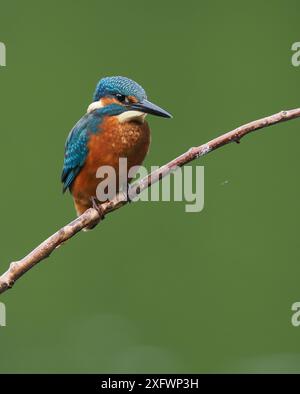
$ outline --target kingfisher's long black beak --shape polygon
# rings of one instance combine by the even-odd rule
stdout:
[[[172,118],[172,115],[163,109],[147,100],[142,100],[142,101],[138,103],[130,104],[130,110],[135,110],[146,113],[162,117],[168,118]]]

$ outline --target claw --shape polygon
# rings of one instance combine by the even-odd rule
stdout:
[[[96,197],[91,197],[92,207],[99,213],[100,219],[101,220],[103,220],[105,218],[104,209],[103,209],[101,204],[97,199]]]

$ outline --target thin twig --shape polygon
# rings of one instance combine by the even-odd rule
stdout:
[[[242,137],[249,133],[278,123],[300,117],[300,108],[284,111],[275,114],[252,122],[239,127],[208,142],[200,146],[191,148],[185,153],[156,170],[133,185],[135,189],[141,192],[171,173],[176,167],[180,167],[225,145],[232,142],[239,142]],[[100,214],[96,209],[90,208],[76,219],[62,228],[43,242],[26,256],[19,261],[11,263],[9,268],[0,278],[0,294],[13,286],[16,280],[20,278],[25,273],[47,257],[59,246],[71,238],[87,226],[96,223],[100,220]],[[102,209],[102,213],[106,214],[115,210],[125,205],[128,202],[126,193],[119,193],[114,199],[101,205]]]

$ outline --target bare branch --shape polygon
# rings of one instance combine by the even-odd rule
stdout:
[[[191,148],[186,152],[158,169],[134,184],[134,188],[141,192],[171,173],[175,167],[180,167],[221,147],[232,142],[239,142],[242,137],[249,133],[278,123],[300,117],[300,108],[284,111],[275,114],[252,122],[239,127],[212,140],[200,146]],[[25,273],[47,257],[58,247],[83,229],[88,225],[96,223],[101,219],[100,214],[96,209],[90,208],[86,212],[76,219],[62,228],[43,242],[26,256],[19,261],[11,263],[9,268],[0,278],[0,294],[13,286],[16,280],[20,278]],[[101,205],[104,214],[111,212],[125,205],[128,202],[126,193],[120,193],[112,200]]]

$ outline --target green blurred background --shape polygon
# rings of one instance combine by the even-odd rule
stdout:
[[[291,325],[291,304],[300,300],[299,197],[299,162],[300,120],[294,120],[246,137],[240,145],[233,144],[210,154],[193,165],[205,165],[205,210],[199,214],[184,212],[185,203],[171,202],[136,203],[108,216],[104,223],[92,232],[80,234],[17,282],[14,289],[0,296],[7,309],[7,327],[0,327],[0,372],[294,372],[300,370],[300,329]],[[188,149],[248,121],[300,105],[299,89],[300,69],[291,65],[291,43],[300,41],[299,24],[300,1],[154,1],[51,1],[0,1],[0,40],[7,45],[7,67],[0,67],[1,133],[1,233],[0,268],[3,272],[11,261],[21,258],[47,236],[75,217],[70,195],[62,196],[59,178],[62,166],[64,142],[70,129],[86,110],[98,78],[109,75],[125,75],[144,85],[150,99],[173,113],[174,119],[149,118],[152,129],[152,147],[146,161],[147,166],[162,164]]]

